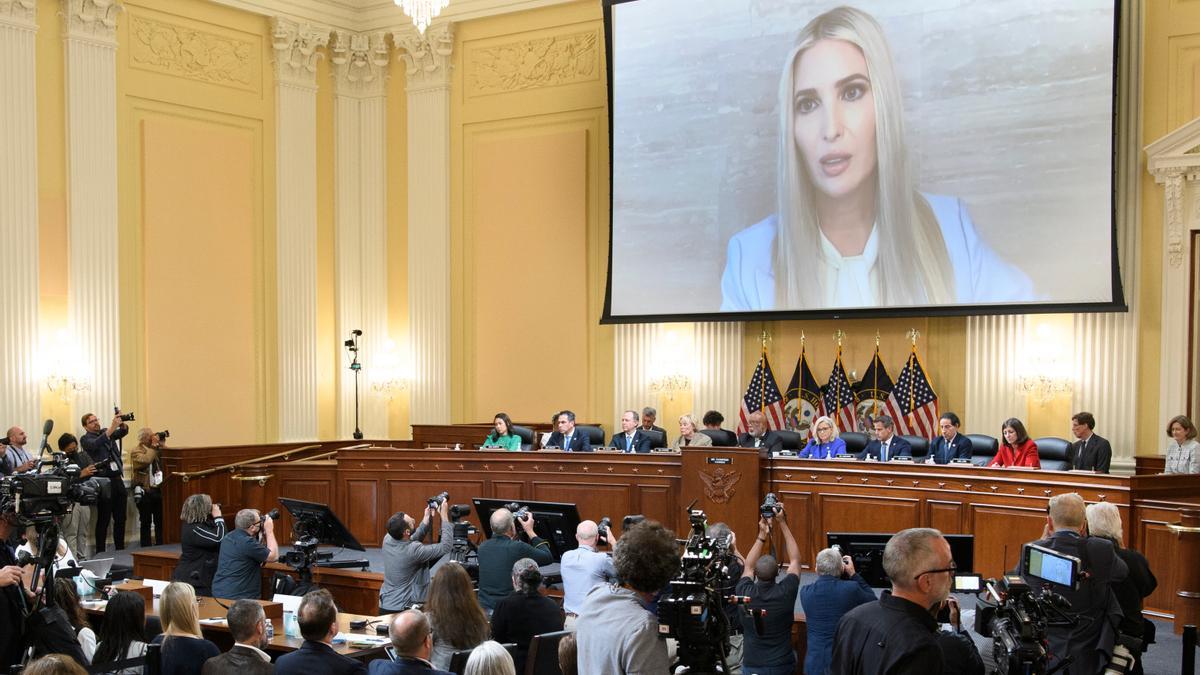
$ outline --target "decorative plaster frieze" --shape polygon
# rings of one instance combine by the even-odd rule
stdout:
[[[317,64],[322,55],[317,49],[328,45],[331,30],[306,23],[298,23],[282,17],[274,17],[272,21],[272,44],[275,54],[276,77],[280,83],[315,89]]]
[[[208,83],[235,87],[248,90],[257,90],[261,81],[258,45],[252,40],[244,40],[131,14],[130,20],[130,58],[134,67]]]
[[[116,36],[117,18],[123,7],[114,0],[64,0],[64,17],[69,39],[94,39],[116,47]]]
[[[451,61],[454,41],[452,23],[441,23],[428,28],[423,36],[412,29],[393,32],[393,41],[399,51],[399,57],[406,64],[407,86],[410,91],[424,87],[442,87],[449,86]]]
[[[600,37],[597,31],[592,30],[565,35],[543,37],[468,50],[466,59],[468,96],[480,96],[512,92],[535,88],[594,81],[600,76]]]
[[[36,0],[0,0],[0,23],[30,28],[35,28]]]
[[[357,34],[336,30],[330,50],[334,73],[335,85],[338,95],[379,96],[383,94],[388,74],[390,55],[385,33]]]

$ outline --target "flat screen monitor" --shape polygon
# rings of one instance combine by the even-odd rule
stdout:
[[[559,561],[564,553],[577,547],[575,536],[576,529],[581,521],[576,505],[572,503],[559,503],[504,499],[473,498],[474,509],[479,519],[481,529],[487,539],[492,536],[490,519],[493,512],[501,508],[508,508],[509,504],[515,503],[528,508],[534,519],[534,528],[536,535],[547,541],[556,561]],[[517,524],[517,531],[522,534],[524,530]]]
[[[853,557],[856,570],[873,588],[889,588],[891,583],[883,567],[883,552],[893,533],[827,532],[827,546],[839,546],[844,554]],[[950,545],[953,558],[959,572],[973,572],[974,546],[974,536],[963,534],[945,534],[944,536]]]

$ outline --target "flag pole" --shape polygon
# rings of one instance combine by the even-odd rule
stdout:
[[[760,387],[759,412],[765,411],[766,369],[767,343],[771,339],[769,334],[764,327],[760,335],[761,344],[760,365],[762,372]]]
[[[913,428],[912,426],[915,421],[915,372],[913,369],[913,364],[916,354],[917,343],[920,333],[916,328],[911,328],[906,335],[910,338],[911,344],[911,349],[907,366],[910,372],[909,390],[908,394],[909,400],[909,430]]]
[[[873,374],[873,391],[877,393],[878,391],[878,367],[872,368]],[[880,339],[881,339],[879,331],[877,331],[875,337],[875,357],[877,363],[879,356]],[[877,395],[873,399],[873,416],[878,416],[878,409],[879,403]]]
[[[835,364],[835,369],[841,366],[842,360],[842,348],[843,340],[846,334],[843,330],[839,329],[833,334],[837,344],[837,354]],[[835,405],[836,407],[833,418],[836,426],[837,419],[840,415],[841,406],[840,399],[840,384],[844,377],[844,367],[843,370],[843,377],[839,377],[835,383]]]

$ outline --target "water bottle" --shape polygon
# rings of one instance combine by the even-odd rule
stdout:
[[[272,620],[268,619],[265,620],[266,626],[266,637],[268,641],[273,640],[274,636],[274,629]]]

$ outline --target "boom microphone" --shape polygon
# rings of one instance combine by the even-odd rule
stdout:
[[[48,439],[54,425],[53,419],[48,419],[44,421],[43,430],[43,436],[39,451],[39,456],[43,455],[48,448]]]

